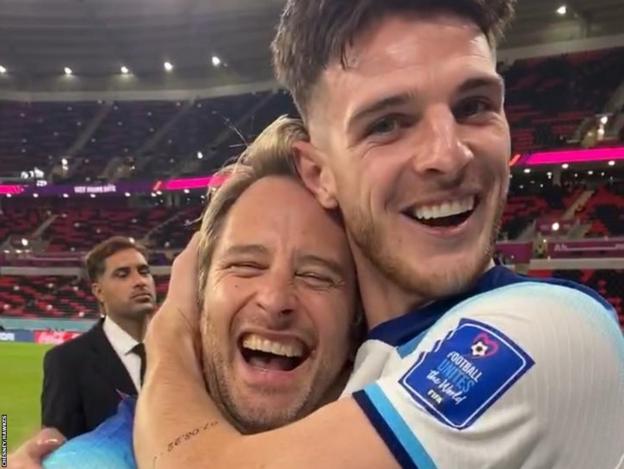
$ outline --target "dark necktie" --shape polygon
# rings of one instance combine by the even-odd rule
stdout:
[[[143,343],[139,343],[131,349],[131,352],[139,356],[141,361],[140,370],[140,381],[141,387],[143,384],[146,367],[146,357],[145,348]]]

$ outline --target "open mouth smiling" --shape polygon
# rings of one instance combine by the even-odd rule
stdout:
[[[467,220],[473,214],[480,202],[479,196],[474,195],[471,195],[454,199],[435,204],[413,206],[401,213],[420,224],[434,228],[447,228],[459,226]]]
[[[239,343],[239,348],[242,356],[246,363],[252,367],[264,370],[285,371],[293,371],[305,362],[310,355],[310,348],[300,340],[296,338],[291,338],[269,339],[258,334],[252,333],[242,334]]]

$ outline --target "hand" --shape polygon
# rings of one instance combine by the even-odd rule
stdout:
[[[167,296],[163,304],[171,307],[181,314],[182,318],[188,322],[192,327],[196,326],[199,318],[198,301],[197,297],[198,283],[198,253],[200,238],[199,232],[196,232],[191,239],[184,250],[177,256],[172,265],[170,280]],[[167,309],[161,307],[160,310]]]
[[[155,467],[154,457],[163,458],[163,448],[175,441],[182,432],[188,431],[186,419],[179,423],[175,417],[181,401],[177,399],[181,391],[188,391],[188,380],[192,383],[190,387],[194,391],[194,384],[199,382],[200,400],[192,393],[193,416],[202,397],[206,398],[201,364],[199,323],[200,315],[197,297],[198,283],[197,265],[199,240],[197,232],[182,253],[173,262],[167,297],[148,325],[144,341],[147,354],[147,368],[144,381],[137,403],[134,424],[134,447],[136,459],[140,467]],[[162,417],[168,423],[162,428],[159,422]],[[171,467],[182,467],[176,462]]]
[[[148,372],[150,362],[160,351],[164,354],[177,349],[188,340],[191,344],[197,358],[201,356],[199,352],[201,343],[199,329],[200,314],[197,295],[198,283],[197,263],[199,240],[199,233],[195,233],[186,247],[173,262],[167,297],[150,322],[146,333],[145,342],[148,355]]]
[[[51,428],[44,428],[37,434],[23,444],[11,454],[8,455],[8,468],[13,469],[41,469],[42,459],[66,442],[64,437],[58,430]]]

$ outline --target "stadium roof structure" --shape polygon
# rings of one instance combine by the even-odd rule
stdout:
[[[517,15],[504,47],[521,47],[555,42],[559,42],[623,34],[622,26],[624,19],[624,2],[616,0],[518,0]],[[566,6],[564,15],[558,14],[557,10],[562,6]]]
[[[150,90],[219,89],[221,94],[234,94],[238,85],[241,92],[265,89],[274,86],[268,49],[284,0],[0,0],[0,65],[6,68],[6,73],[0,75],[0,98],[10,98],[17,93],[50,93]],[[620,0],[569,0],[564,16],[555,12],[564,3],[550,0],[519,0],[517,19],[502,48],[509,49],[610,36],[624,44],[621,26],[624,22],[624,2]],[[163,66],[167,60],[173,67],[168,73]],[[127,67],[127,73],[122,73],[122,67]],[[66,74],[65,67],[72,70]]]

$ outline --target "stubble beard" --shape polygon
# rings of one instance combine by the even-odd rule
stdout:
[[[367,260],[386,278],[405,292],[423,299],[422,304],[454,295],[468,290],[485,270],[492,259],[506,201],[504,198],[498,201],[493,219],[489,220],[489,235],[485,245],[477,247],[475,254],[471,256],[465,265],[444,266],[446,271],[438,271],[427,259],[423,259],[420,267],[413,268],[413,263],[419,260],[406,259],[393,249],[390,233],[374,223],[372,215],[356,208],[343,212],[345,223],[353,240]]]
[[[247,397],[234,395],[233,388],[232,374],[227,371],[232,369],[223,355],[219,351],[218,342],[210,320],[203,313],[202,318],[202,350],[204,373],[207,389],[213,401],[225,418],[240,432],[244,434],[251,434],[271,430],[285,425],[305,416],[313,409],[308,409],[312,391],[310,386],[314,383],[306,383],[307,389],[297,397],[297,401],[281,409],[267,408],[262,405],[254,405]],[[272,393],[270,389],[254,391],[256,397],[270,398]]]

